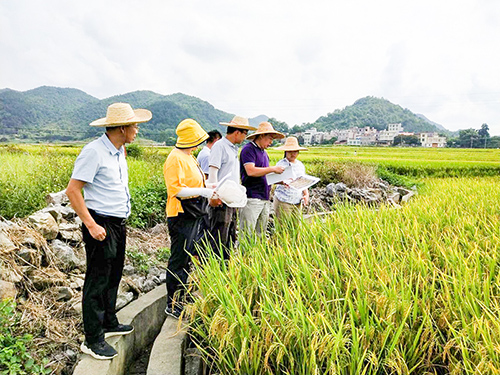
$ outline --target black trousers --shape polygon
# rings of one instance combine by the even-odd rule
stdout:
[[[189,271],[189,263],[191,255],[197,255],[195,245],[205,241],[206,230],[208,229],[208,219],[207,215],[195,218],[182,213],[175,217],[167,217],[167,223],[171,244],[171,251],[166,274],[167,302],[170,306],[174,300],[183,303]]]
[[[224,204],[224,205],[216,207],[210,207],[210,243],[214,252],[223,257],[224,261],[230,259],[230,253],[236,241],[237,210],[236,208],[231,208]]]
[[[104,340],[103,328],[112,328],[119,324],[116,315],[116,302],[119,284],[121,280],[125,257],[126,237],[126,230],[125,219],[120,218],[100,216],[90,209],[89,211],[96,222],[106,229],[106,240],[98,241],[93,238],[86,227],[82,225],[83,238],[85,245],[87,266],[82,298],[83,320],[85,337],[88,344],[96,343]]]

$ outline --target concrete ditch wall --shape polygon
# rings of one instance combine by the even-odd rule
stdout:
[[[164,311],[166,304],[166,292],[165,285],[161,285],[150,292],[142,296],[128,305],[117,313],[120,323],[125,324],[130,324],[134,326],[134,332],[128,335],[109,338],[106,341],[117,350],[118,356],[111,360],[97,360],[83,353],[72,375],[124,375],[127,368],[144,348],[155,340],[161,330],[166,317]],[[179,348],[178,352],[173,352],[168,356],[182,358],[182,352]],[[176,331],[168,333],[173,336]]]
[[[169,316],[164,323],[161,331],[155,339],[147,369],[147,375],[174,375],[185,374],[185,362],[183,356],[186,339],[186,331],[179,322],[179,321]]]

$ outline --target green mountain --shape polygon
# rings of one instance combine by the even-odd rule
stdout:
[[[16,134],[23,133],[23,129],[34,131],[44,128],[59,128],[59,124],[65,124],[72,113],[83,105],[94,102],[98,102],[98,100],[80,90],[68,88],[60,88],[43,86],[38,88],[24,92],[20,92],[8,89],[0,90],[0,130],[1,134]]]
[[[215,108],[209,103],[198,98],[180,93],[169,95],[163,95],[150,91],[136,91],[100,100],[78,89],[43,86],[35,89],[23,92],[7,89],[0,89],[0,141],[17,139],[27,141],[67,141],[86,140],[102,133],[102,129],[88,126],[92,121],[105,116],[108,105],[114,102],[126,102],[131,104],[133,108],[147,108],[153,112],[153,119],[141,127],[140,137],[173,145],[176,137],[175,130],[178,123],[186,118],[194,118],[207,130],[217,129],[224,134],[226,128],[218,124],[223,121],[230,121],[233,115]],[[357,101],[352,105],[319,118],[316,122],[299,127],[294,127],[294,131],[314,127],[323,131],[337,128],[342,128],[371,126],[381,130],[386,128],[389,123],[402,123],[405,130],[410,132],[433,131],[447,132],[421,115],[417,115],[386,100],[372,97],[365,97]],[[273,118],[272,121],[281,132],[289,130],[288,125]],[[269,119],[264,114],[248,120],[256,127],[260,122]]]
[[[439,125],[430,121],[423,116],[414,114],[409,109],[404,109],[400,106],[392,103],[385,99],[368,96],[356,101],[353,105],[345,107],[344,109],[335,111],[319,118],[313,123],[304,125],[304,129],[314,127],[320,131],[326,131],[334,129],[346,129],[352,127],[364,127],[369,126],[381,130],[386,129],[388,124],[397,123],[401,123],[406,132],[449,132]]]
[[[0,91],[0,135],[29,140],[58,141],[88,139],[102,133],[102,129],[90,127],[89,123],[94,120],[105,116],[108,105],[114,102],[129,102],[133,108],[147,108],[153,112],[153,119],[141,128],[141,136],[160,142],[168,142],[172,143],[175,138],[175,128],[179,122],[186,118],[194,118],[207,130],[217,129],[222,132],[226,128],[218,124],[222,121],[229,121],[234,115],[216,109],[209,103],[197,98],[179,93],[167,96],[148,91],[137,91],[100,100],[75,89],[49,87],[44,86],[33,90],[22,92],[6,89]]]

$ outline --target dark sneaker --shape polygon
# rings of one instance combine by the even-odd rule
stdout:
[[[182,313],[182,309],[176,306],[173,308],[169,306],[167,306],[165,310],[165,313],[170,316],[176,319],[179,319]]]
[[[117,356],[118,354],[115,349],[111,346],[105,341],[100,342],[93,344],[88,344],[86,341],[81,344],[81,349],[83,353],[90,355],[96,359],[103,360],[109,360]]]
[[[115,327],[111,328],[104,328],[105,339],[106,338],[114,336],[125,335],[126,335],[134,331],[134,330],[133,326],[129,325],[125,325],[119,324]]]

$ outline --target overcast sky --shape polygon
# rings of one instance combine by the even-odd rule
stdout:
[[[70,1],[66,0],[0,0],[0,87],[23,91],[43,85],[78,88],[100,99],[137,90],[151,90],[161,94],[182,93],[198,97],[225,111],[249,117],[265,114],[292,125],[315,121],[318,117],[353,104],[357,99],[367,96],[382,97],[415,113],[419,113],[451,130],[478,128],[486,122],[492,135],[500,135],[500,0],[364,0],[322,1],[264,0],[236,1],[214,0],[157,0],[153,1],[101,0]]]

